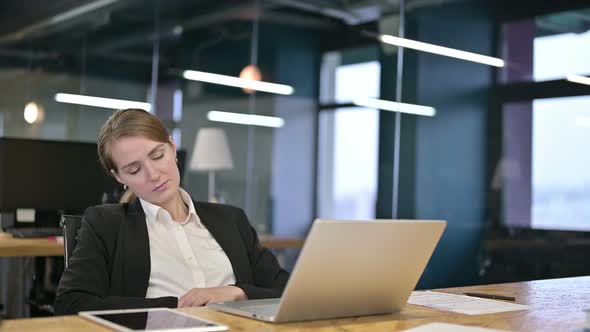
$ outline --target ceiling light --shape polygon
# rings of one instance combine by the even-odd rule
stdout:
[[[239,77],[242,79],[261,81],[262,77],[261,73],[259,69],[256,65],[251,64],[246,66],[245,66],[240,73]],[[250,94],[254,92],[254,90],[247,88],[243,88],[244,92]]]
[[[581,84],[590,85],[590,77],[583,76],[572,74],[568,74],[567,77],[566,77],[568,81]]]
[[[277,128],[284,126],[284,120],[279,117],[266,116],[237,113],[214,111],[208,111],[207,118],[211,121],[222,122],[238,124],[251,125],[270,127]]]
[[[353,100],[353,103],[358,106],[398,112],[426,116],[434,116],[436,112],[435,108],[427,106],[395,102],[378,99],[370,98],[361,98]]]
[[[149,112],[151,111],[151,106],[149,103],[132,101],[117,99],[97,97],[73,94],[61,93],[57,93],[55,96],[55,100],[58,102],[90,106],[114,109],[120,110],[121,109],[136,108],[145,110]]]
[[[590,128],[590,117],[578,117],[580,118],[576,118],[575,122],[578,127]]]
[[[244,79],[236,77],[192,70],[186,70],[182,73],[185,79],[236,87],[253,90],[286,95],[290,95],[295,91],[291,86],[248,79]]]
[[[24,109],[24,118],[26,122],[30,124],[39,123],[43,121],[44,117],[44,109],[38,104],[34,102],[31,102],[27,103]]]
[[[497,67],[504,67],[505,63],[502,59],[465,51],[455,49],[436,45],[388,35],[380,35],[379,40],[384,43],[390,44],[396,46],[413,49],[436,54],[460,59],[484,64]]]

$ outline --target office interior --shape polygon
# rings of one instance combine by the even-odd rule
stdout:
[[[182,184],[198,201],[214,200],[243,208],[258,233],[304,240],[315,218],[362,220],[383,219],[431,219],[448,221],[447,228],[416,288],[427,289],[590,275],[586,254],[590,245],[590,176],[587,169],[586,143],[590,137],[590,87],[585,79],[590,72],[590,7],[588,1],[380,0],[258,0],[254,1],[118,0],[51,1],[5,0],[0,3],[0,205],[3,223],[11,219],[13,226],[58,226],[59,213],[83,213],[85,205],[115,201],[123,189],[101,171],[94,153],[99,128],[118,107],[81,105],[63,98],[74,95],[138,102],[164,121],[182,155]],[[51,315],[52,298],[64,262],[62,257],[1,257],[0,262],[0,315],[9,318]],[[501,67],[384,43],[381,35],[395,36],[504,60]],[[265,92],[189,79],[186,70],[249,78],[288,87],[286,92]],[[203,158],[221,158],[217,167],[208,168],[193,160],[201,133],[210,128],[222,129],[204,142]],[[407,114],[397,103],[393,112],[385,106],[364,106],[360,100],[372,99],[426,106],[427,114]],[[281,254],[284,267],[292,269],[300,249],[287,247]],[[23,223],[17,210],[35,214],[34,222]],[[235,123],[235,114],[264,116]]]

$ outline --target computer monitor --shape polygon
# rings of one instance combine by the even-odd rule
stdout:
[[[0,211],[10,211],[21,208],[42,209],[55,209],[76,212],[82,212],[89,206],[101,204],[105,195],[110,195],[118,185],[101,167],[98,160],[96,144],[92,143],[68,142],[37,140],[5,138],[0,138]]]

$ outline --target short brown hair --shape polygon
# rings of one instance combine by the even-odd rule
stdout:
[[[123,137],[138,136],[162,143],[170,143],[169,137],[169,133],[162,121],[157,117],[142,109],[125,109],[114,112],[103,125],[100,130],[97,145],[98,154],[101,165],[109,174],[114,175],[110,172],[118,172],[117,167],[112,159],[111,152],[111,146],[113,142]],[[123,201],[127,195],[126,203],[133,197],[127,193],[122,199]]]

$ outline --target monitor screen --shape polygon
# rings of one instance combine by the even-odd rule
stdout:
[[[4,138],[0,138],[0,211],[10,211],[18,208],[55,209],[82,212],[89,206],[100,204],[117,189],[120,185],[102,169],[98,160],[96,143],[65,142]]]

